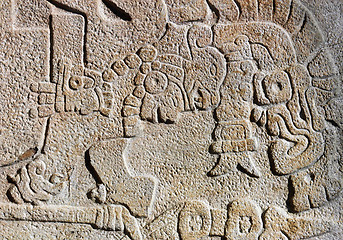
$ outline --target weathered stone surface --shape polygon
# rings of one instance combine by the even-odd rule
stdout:
[[[343,101],[342,84],[343,62],[343,2],[338,0],[76,0],[0,0],[0,239],[115,239],[152,240],[257,239],[343,239],[343,133]]]

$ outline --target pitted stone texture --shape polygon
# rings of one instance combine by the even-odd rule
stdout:
[[[342,225],[343,151],[343,98],[342,87],[343,57],[342,2],[337,0],[140,0],[1,0],[0,8],[0,239],[114,239],[181,240],[214,239],[343,239]]]

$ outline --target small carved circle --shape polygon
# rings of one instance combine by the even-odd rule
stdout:
[[[278,72],[276,73],[266,77],[264,80],[264,84],[266,96],[269,100],[271,103],[276,104],[290,100],[292,91],[288,75],[284,72]]]
[[[151,71],[151,67],[150,63],[143,63],[140,68],[141,73],[146,74]]]
[[[104,71],[102,77],[105,82],[113,82],[116,77],[118,76],[113,70],[109,69],[108,69]]]
[[[30,118],[34,118],[38,117],[38,110],[35,108],[33,108],[29,110],[29,114]],[[1,131],[0,129],[0,133],[1,135]]]
[[[147,92],[153,94],[157,94],[163,92],[166,88],[168,84],[168,81],[166,76],[160,72],[152,71],[146,77],[144,85]]]
[[[128,70],[128,66],[126,65],[124,61],[120,60],[118,61],[117,61],[112,65],[112,69],[120,76],[124,76]]]
[[[138,55],[142,60],[144,62],[151,62],[155,59],[157,55],[157,51],[156,48],[151,45],[146,45],[148,46],[143,47],[138,51]]]
[[[152,62],[151,66],[152,70],[155,70],[156,71],[160,69],[161,67],[161,63],[159,61],[156,61]]]
[[[132,69],[137,68],[141,65],[142,62],[140,58],[135,54],[131,54],[127,56],[124,61],[127,65],[128,67]]]
[[[141,85],[140,85],[136,87],[133,92],[133,95],[139,98],[143,98],[143,97],[145,94],[145,90],[143,86]]]
[[[82,79],[80,76],[72,76],[69,81],[70,88],[74,90],[78,90],[81,89],[83,84]]]
[[[239,35],[235,40],[235,44],[239,46],[244,46],[244,45],[249,43],[249,38],[247,36],[243,35]]]

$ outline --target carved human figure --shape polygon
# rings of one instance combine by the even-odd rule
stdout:
[[[217,26],[217,46],[225,54],[230,66],[239,64],[238,69],[244,69],[239,71],[234,69],[228,70],[233,76],[232,80],[228,81],[230,85],[227,92],[231,93],[235,88],[237,93],[246,94],[241,97],[247,101],[237,105],[241,101],[228,101],[229,107],[224,105],[217,110],[217,115],[223,119],[231,119],[237,115],[241,118],[248,120],[252,112],[252,120],[263,126],[265,125],[272,136],[277,136],[281,139],[273,141],[270,146],[270,153],[274,171],[278,174],[290,174],[309,165],[319,159],[323,152],[323,140],[320,132],[323,121],[318,114],[315,102],[315,93],[310,84],[311,79],[307,70],[295,60],[296,54],[293,49],[292,42],[288,40],[287,33],[273,25],[261,23],[248,23]],[[274,36],[257,34],[254,29],[268,29]],[[249,63],[235,62],[243,58],[251,59]],[[226,30],[234,35],[228,37],[222,36]],[[239,75],[240,71],[242,75],[250,80],[246,81]],[[284,45],[278,46],[276,41],[282,41]],[[245,86],[245,90],[240,90],[240,85]],[[295,145],[287,147],[287,143]],[[238,109],[236,114],[233,109]],[[231,115],[225,115],[231,111]],[[247,87],[245,82],[250,83]],[[236,86],[232,85],[236,82]]]
[[[98,187],[91,192],[91,199],[100,203],[125,205],[135,217],[147,217],[150,213],[154,198],[156,182],[153,176],[137,176],[130,172],[124,154],[131,138],[141,134],[141,121],[148,121],[154,123],[175,123],[182,111],[214,111],[216,123],[211,153],[219,155],[218,164],[209,172],[210,177],[223,175],[240,165],[252,176],[257,177],[261,175],[252,158],[257,145],[252,135],[252,121],[267,129],[271,140],[269,150],[273,172],[279,175],[293,174],[313,164],[323,155],[324,141],[321,132],[325,122],[319,113],[314,78],[322,78],[323,73],[313,70],[310,63],[306,68],[304,61],[315,51],[316,43],[306,43],[302,49],[299,40],[302,33],[290,35],[287,31],[295,31],[297,19],[292,11],[284,16],[286,4],[275,0],[275,11],[271,13],[257,13],[273,1],[264,1],[260,8],[254,8],[254,1],[239,1],[242,5],[241,13],[233,11],[240,8],[233,1],[229,1],[227,10],[238,14],[222,14],[231,22],[212,24],[191,22],[186,24],[167,23],[167,17],[163,15],[164,4],[158,0],[153,11],[162,10],[150,21],[156,21],[158,25],[149,36],[149,41],[130,43],[132,47],[125,48],[116,58],[109,59],[105,66],[88,54],[85,58],[83,51],[92,49],[92,28],[108,26],[108,22],[101,26],[100,19],[113,17],[113,13],[98,6],[114,9],[122,17],[110,24],[111,33],[122,30],[136,36],[125,35],[120,39],[111,39],[99,49],[109,47],[108,43],[130,39],[139,39],[143,33],[136,30],[142,15],[133,7],[128,9],[128,0],[117,3],[113,1],[92,1],[85,6],[78,1],[61,0],[51,2],[74,12],[71,16],[59,13],[53,16],[51,32],[71,26],[59,23],[72,18],[82,30],[78,32],[81,41],[72,46],[61,44],[53,57],[53,68],[51,82],[31,86],[33,91],[39,93],[38,116],[45,117],[57,112],[74,111],[84,115],[98,112],[107,117],[113,117],[115,96],[113,89],[120,77],[132,83],[125,91],[126,95],[122,103],[123,137],[93,144],[86,152],[90,164],[98,175]],[[191,214],[192,226],[180,229],[185,237],[194,238],[208,234],[209,229],[203,229],[194,209],[186,209],[184,215]],[[256,229],[249,228],[250,215],[239,216],[232,213],[232,217],[236,219],[233,225],[247,227],[242,233],[256,238],[260,231],[260,219],[256,217]],[[299,11],[304,11],[297,1],[292,1],[291,6]],[[207,222],[208,211],[196,208]],[[305,31],[313,21],[309,16],[302,29]],[[249,209],[251,204],[245,202],[236,205]],[[258,14],[266,21],[256,22]],[[227,236],[238,234],[227,229]],[[210,0],[215,7],[219,1]],[[152,6],[144,6],[144,13]],[[137,1],[137,6],[143,6],[142,1]],[[296,174],[292,181],[300,186],[296,180]],[[272,22],[272,13],[276,16]],[[254,209],[252,215],[258,215]],[[188,231],[193,228],[199,231]],[[137,199],[143,199],[141,204]],[[284,21],[283,17],[291,20]]]
[[[89,91],[81,91],[74,95],[72,91],[65,91],[66,103],[75,103],[65,109],[77,109],[86,114],[96,110],[109,117],[113,101],[112,85],[118,77],[125,76],[129,71],[140,70],[135,74],[133,92],[125,99],[122,111],[123,116],[124,136],[132,137],[140,133],[140,120],[155,122],[172,123],[176,121],[179,112],[196,109],[205,110],[216,108],[215,112],[217,124],[214,134],[213,152],[220,155],[218,163],[209,174],[214,176],[226,174],[237,163],[253,176],[261,175],[252,160],[252,153],[256,148],[255,140],[251,137],[250,114],[254,122],[267,127],[270,134],[279,138],[271,143],[270,148],[274,172],[278,174],[288,174],[308,166],[319,158],[323,151],[323,141],[320,131],[323,126],[323,120],[319,116],[316,105],[316,93],[310,84],[311,78],[306,68],[297,61],[297,56],[292,41],[284,30],[271,23],[246,22],[248,23],[215,24],[213,30],[205,24],[182,25],[168,24],[162,38],[144,46],[134,53],[114,62],[110,68],[101,73],[93,71],[92,77],[87,78],[74,76],[70,79],[74,85],[82,79],[90,79],[97,84]],[[91,16],[90,21],[102,16],[98,8],[80,9],[77,4],[61,0],[59,3]],[[80,93],[84,98],[85,108],[80,107]],[[227,66],[225,67],[223,55],[225,55]],[[269,30],[263,36],[264,28]],[[130,23],[119,23],[126,26]],[[249,16],[242,14],[242,18]],[[86,75],[86,69],[82,72]]]
[[[234,169],[238,164],[246,170],[251,176],[259,177],[260,174],[252,160],[250,152],[255,150],[256,144],[251,134],[251,129],[249,120],[251,108],[253,93],[252,83],[254,74],[257,72],[257,66],[252,57],[252,53],[249,38],[245,35],[239,35],[232,41],[221,46],[220,49],[225,55],[227,63],[227,74],[224,82],[221,87],[220,92],[221,100],[220,104],[215,111],[215,116],[218,123],[214,132],[215,138],[212,147],[213,152],[220,154],[217,165],[209,172],[213,176],[218,176],[223,175]]]

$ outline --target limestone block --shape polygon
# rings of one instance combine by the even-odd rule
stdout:
[[[27,0],[0,0],[0,239],[57,239],[188,240],[343,239],[343,131],[343,99],[342,84],[343,62],[343,2],[339,0]]]

